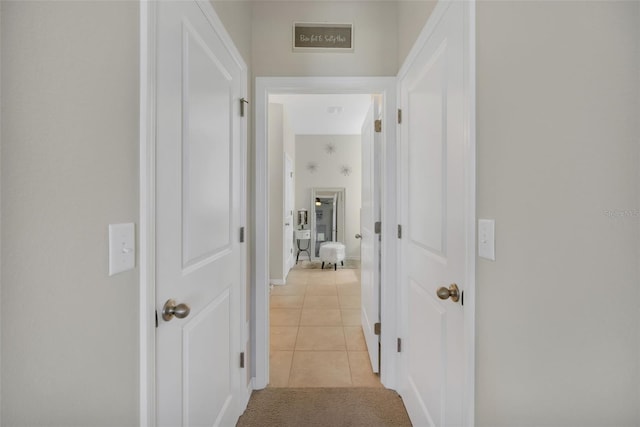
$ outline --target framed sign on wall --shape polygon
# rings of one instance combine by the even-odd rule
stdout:
[[[295,22],[293,25],[293,50],[296,52],[353,52],[354,48],[353,38],[354,34],[352,23],[307,23]]]

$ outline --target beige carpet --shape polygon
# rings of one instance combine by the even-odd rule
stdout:
[[[373,388],[268,388],[263,390],[254,391],[245,412],[238,420],[237,427],[306,427],[310,426],[321,427],[375,427],[392,426],[396,427],[412,426],[400,396],[392,390]]]

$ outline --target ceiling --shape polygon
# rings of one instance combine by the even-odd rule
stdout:
[[[281,94],[269,96],[269,102],[284,105],[290,120],[291,127],[296,135],[356,135],[361,133],[362,124],[371,103],[371,95],[355,94]]]

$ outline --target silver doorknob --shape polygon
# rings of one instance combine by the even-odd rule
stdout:
[[[361,239],[362,238],[361,233],[360,235],[359,233],[355,235],[356,240],[357,239]]]
[[[448,289],[445,287],[440,287],[437,291],[437,295],[440,299],[445,300],[449,298],[454,302],[458,302],[460,298],[460,294],[458,286],[455,283],[450,285]]]
[[[162,320],[169,321],[175,317],[180,319],[184,318],[188,316],[190,312],[190,308],[187,304],[183,303],[176,305],[176,301],[172,299],[168,299],[163,307],[162,314]]]

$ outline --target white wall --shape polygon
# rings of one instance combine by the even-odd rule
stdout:
[[[268,116],[269,123],[268,127],[269,185],[269,266],[270,280],[276,284],[283,284],[286,278],[283,271],[284,257],[284,246],[283,242],[284,222],[284,152],[295,162],[295,148],[293,142],[295,140],[287,114],[282,104],[269,103]]]
[[[355,234],[360,232],[361,182],[361,135],[296,135],[295,192],[295,209],[306,209],[311,213],[311,189],[315,187],[332,188],[345,188],[345,236],[346,254],[348,258],[360,258],[360,247],[359,240],[355,239]],[[335,144],[336,151],[330,155],[324,150],[327,143]],[[345,165],[351,166],[352,171],[348,176],[341,174],[340,168]],[[307,168],[308,162],[316,162],[317,170],[312,173]]]
[[[134,2],[2,2],[1,42],[2,138],[2,297],[2,425],[126,426],[138,424],[138,274],[136,270],[107,277],[107,224],[136,221],[138,214],[138,5]]]
[[[477,426],[638,426],[639,379],[638,326],[639,322],[640,190],[639,74],[640,2],[478,2],[477,39],[478,120],[477,124],[478,176],[477,212],[480,218],[496,218],[496,262],[477,259]],[[632,209],[632,216],[610,217],[607,211]]]

